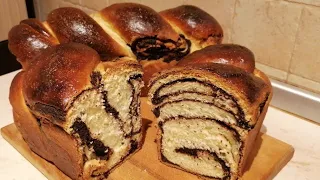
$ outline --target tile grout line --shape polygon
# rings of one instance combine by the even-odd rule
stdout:
[[[236,14],[236,5],[238,1],[239,0],[235,0],[234,2],[232,19],[231,28],[231,32],[229,40],[230,38],[230,42],[228,43],[234,43],[233,40],[234,26],[235,19],[234,21]]]
[[[288,0],[282,0],[282,1],[292,4],[303,5],[307,6],[311,6],[319,8],[320,6],[320,5],[308,4],[309,3],[300,2],[296,2]]]
[[[290,73],[291,75],[290,71],[292,64],[293,59],[295,51],[297,45],[296,44],[299,33],[302,20],[302,15],[305,9],[305,7],[303,7],[300,14],[298,23],[298,27],[295,35],[294,45],[292,51],[289,63],[289,68],[288,66],[287,73],[288,73],[286,79],[285,83],[286,82],[288,82],[289,76]]]

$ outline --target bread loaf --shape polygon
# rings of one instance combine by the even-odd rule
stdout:
[[[154,73],[175,65],[185,56],[192,52],[210,45],[221,43],[223,35],[221,27],[215,19],[197,7],[185,5],[158,13],[152,9],[140,4],[126,3],[112,5],[94,14],[88,15],[79,9],[69,7],[56,9],[49,13],[45,23],[35,19],[26,19],[9,31],[9,48],[23,66],[22,70],[13,80],[10,91],[10,102],[13,108],[14,121],[26,142],[33,151],[54,164],[72,179],[101,179],[106,177],[113,169],[141,147],[140,91],[143,86],[142,79],[147,82]],[[145,95],[148,89],[144,89]]]
[[[14,120],[23,137],[33,151],[49,161],[53,162],[56,166],[73,179],[98,179],[105,178],[110,171],[122,162],[130,155],[141,147],[141,125],[139,93],[142,86],[142,68],[136,61],[127,57],[120,58],[114,62],[102,62],[97,52],[86,45],[74,43],[68,43],[50,47],[41,52],[35,59],[30,62],[28,68],[17,75],[12,83],[10,91],[10,101],[13,108]]]
[[[180,59],[192,51],[211,45],[221,43],[223,35],[221,27],[215,19],[201,9],[193,6],[185,5],[159,13],[148,7],[140,4],[128,3],[121,3],[109,6],[94,14],[88,15],[79,9],[68,7],[56,9],[49,13],[46,22],[41,22],[35,19],[30,19],[22,22],[11,30],[9,34],[9,48],[25,68],[30,60],[43,49],[62,43],[74,42],[87,45],[96,50],[99,54],[102,61],[111,61],[119,57],[131,57],[138,60],[143,67],[145,75],[143,77],[145,84],[147,84],[152,74],[175,65]],[[142,92],[143,96],[147,95],[147,85]]]
[[[198,175],[204,177],[218,179],[238,179],[243,171],[246,160],[256,137],[260,129],[268,107],[272,94],[270,82],[262,72],[254,68],[254,57],[249,49],[236,45],[219,45],[205,48],[187,56],[179,62],[179,66],[168,69],[154,75],[150,82],[149,100],[153,103],[153,111],[158,120],[158,136],[157,140],[160,160],[169,165]]]

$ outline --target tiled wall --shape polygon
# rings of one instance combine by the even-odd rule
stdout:
[[[88,13],[92,13],[114,3],[121,2],[133,2],[142,3],[151,7],[158,11],[184,4],[190,4],[195,5],[205,10],[215,17],[223,27],[225,34],[224,43],[236,43],[246,46],[252,50],[256,57],[257,67],[273,78],[294,85],[298,86],[320,93],[320,0],[129,0],[131,1],[123,0],[35,0],[36,9],[36,13],[41,20],[45,20],[46,15],[53,9],[65,6],[72,6],[80,8]]]

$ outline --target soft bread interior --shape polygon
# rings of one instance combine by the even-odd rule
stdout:
[[[218,178],[225,178],[229,172],[225,169],[230,169],[231,173],[236,173],[240,156],[239,150],[242,144],[238,141],[234,131],[229,129],[213,120],[193,119],[178,118],[173,120],[169,120],[163,123],[162,128],[163,129],[161,144],[161,151],[167,160],[189,171],[203,175]]]
[[[159,109],[160,113],[159,120],[164,120],[173,117],[177,117],[181,116],[185,117],[202,118],[209,118],[219,120],[224,122],[228,124],[233,124],[233,126],[237,122],[235,118],[232,114],[225,111],[211,104],[208,104],[196,101],[188,100],[181,100],[183,101],[178,101],[172,102],[165,104]]]
[[[139,115],[139,103],[138,98],[142,84],[141,79],[141,72],[128,70],[123,70],[122,73],[109,74],[103,71],[96,71],[93,80],[93,87],[82,92],[74,101],[68,113],[69,126],[65,127],[67,132],[74,135],[78,140],[80,145],[80,149],[83,153],[85,158],[84,167],[84,177],[95,177],[99,178],[121,162],[131,153],[137,149],[140,143],[141,135],[141,119]]]
[[[162,161],[170,163],[190,172],[207,177],[219,179],[236,179],[239,174],[239,167],[241,159],[243,138],[247,135],[248,131],[238,126],[241,119],[241,110],[235,99],[228,94],[215,83],[209,82],[202,78],[174,76],[169,75],[154,82],[151,88],[151,100],[155,106],[153,108],[153,113],[157,116],[160,129],[159,137],[160,139],[160,150]]]

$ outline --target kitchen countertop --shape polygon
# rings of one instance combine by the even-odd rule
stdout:
[[[292,145],[295,149],[295,153],[292,159],[277,175],[274,179],[277,180],[312,180],[319,179],[320,175],[320,126],[316,124],[299,118],[272,107],[270,107],[265,119],[264,124],[261,131],[269,135]],[[47,179],[8,143],[0,135],[0,180],[11,180],[15,179],[22,180],[40,180]],[[13,78],[18,71],[17,71],[1,76],[0,77],[0,104],[1,108],[0,111],[1,117],[0,124],[0,128],[14,122],[11,111],[11,106],[8,99],[10,85]],[[308,107],[300,107],[304,109]]]

